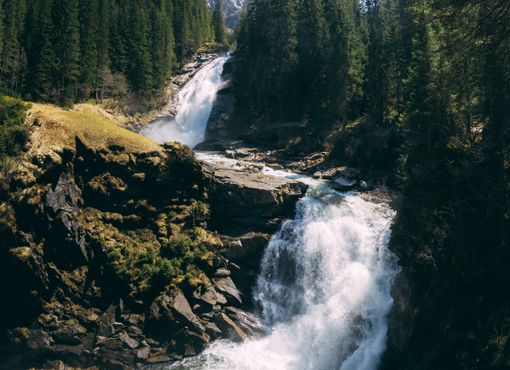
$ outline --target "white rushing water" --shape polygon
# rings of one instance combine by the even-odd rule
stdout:
[[[192,147],[203,141],[206,127],[213,105],[216,93],[221,84],[221,78],[223,67],[227,57],[219,57],[201,68],[195,75],[179,92],[177,98],[177,114],[175,118],[167,116],[158,119],[141,131],[142,134],[161,144],[168,141],[177,141]]]
[[[355,193],[338,193],[320,181],[284,170],[274,170],[264,165],[261,172],[267,175],[297,179],[311,186],[306,196],[298,202],[295,218],[284,223],[273,237],[265,252],[253,298],[261,308],[259,315],[265,327],[265,335],[238,344],[225,340],[214,343],[200,355],[166,367],[173,370],[370,370],[376,368],[386,345],[387,323],[386,317],[392,305],[390,290],[391,283],[398,270],[396,258],[388,249],[390,229],[395,213],[388,205],[368,202]],[[175,123],[157,122],[144,133],[159,142],[176,140],[192,146],[202,141],[204,132],[216,91],[221,82],[220,77],[225,58],[219,58],[200,70],[179,94],[179,112]],[[226,158],[220,154],[197,152],[197,158],[235,168],[250,167],[250,163]]]
[[[387,247],[394,211],[384,204],[376,204],[363,200],[358,194],[341,194],[330,189],[327,185],[309,178],[308,183],[311,187],[307,194],[298,204],[296,218],[285,222],[271,240],[263,258],[254,297],[262,309],[261,316],[267,330],[267,335],[238,344],[227,341],[217,342],[200,355],[169,367],[170,369],[245,370],[367,370],[376,368],[386,344],[387,323],[386,316],[392,304],[390,293],[391,282],[398,270],[396,259]],[[201,154],[202,160],[221,161],[224,165],[239,166],[232,160]],[[289,172],[266,169],[267,174],[278,176],[297,176]]]

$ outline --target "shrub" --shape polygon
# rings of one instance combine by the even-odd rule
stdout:
[[[24,123],[29,105],[18,99],[5,96],[0,96],[0,158],[7,156],[12,156],[18,153],[24,145],[28,136],[28,131]]]

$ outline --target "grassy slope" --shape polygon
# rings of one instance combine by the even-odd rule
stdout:
[[[110,119],[106,114],[96,107],[88,104],[77,105],[73,110],[65,110],[51,105],[39,104],[33,104],[28,116],[28,123],[36,123],[37,128],[33,132],[32,141],[34,148],[63,147],[74,146],[76,136],[96,149],[105,148],[111,145],[122,146],[126,152],[140,152],[161,151],[161,147],[153,141],[145,137],[117,126],[114,120]]]

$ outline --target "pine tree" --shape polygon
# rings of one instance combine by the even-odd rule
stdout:
[[[150,100],[164,92],[164,88],[170,77],[177,55],[180,63],[205,43],[213,40],[212,21],[206,0],[187,1],[181,0],[152,0],[144,2],[128,0],[0,0],[0,87],[15,94],[20,93],[30,99],[44,100],[68,105],[75,101],[80,101],[94,97],[100,102],[106,91],[115,90],[114,84],[119,83],[119,95],[126,95],[128,82],[132,93],[145,100]]]
[[[115,72],[120,72],[122,73],[126,71],[128,62],[128,52],[127,39],[129,27],[128,22],[128,14],[125,8],[115,4],[112,10],[112,19],[110,27],[110,51],[112,67]]]
[[[324,88],[324,93],[325,107],[328,113],[327,119],[330,121],[340,120],[345,121],[347,97],[347,82],[349,66],[348,54],[349,50],[348,39],[348,29],[344,11],[337,0],[326,0],[325,4],[330,38],[329,46],[325,55],[326,65],[325,79],[327,82]]]
[[[3,53],[4,37],[4,14],[2,1],[0,1],[0,66],[1,64],[2,57]]]
[[[152,92],[153,80],[153,70],[151,60],[151,54],[149,48],[149,40],[148,15],[146,10],[135,1],[131,0],[128,9],[130,30],[128,42],[128,62],[126,74],[129,83],[133,90],[147,96]]]
[[[6,88],[18,93],[21,71],[23,67],[22,62],[22,58],[21,37],[24,30],[25,15],[26,9],[26,4],[25,0],[5,0],[3,7],[5,12],[4,19],[4,31],[3,44],[1,48],[2,52],[0,56],[0,78],[3,82]]]
[[[109,0],[99,0],[99,25],[97,43],[97,77],[98,75],[97,83],[95,87],[96,98],[96,102],[100,102],[102,99],[104,91],[104,84],[107,77],[111,74],[110,69],[110,58],[109,54],[110,40],[110,26],[112,14],[112,5]]]
[[[223,6],[223,0],[216,0],[215,7],[213,13],[213,22],[214,36],[215,42],[222,45],[226,43],[226,34],[224,17]]]
[[[328,52],[329,32],[324,13],[322,0],[301,0],[298,8],[297,35],[298,38],[297,49],[299,61],[298,73],[300,81],[300,95],[299,99],[307,102],[307,113],[311,114],[314,119],[321,114],[325,107],[322,97],[326,84],[326,56]]]
[[[29,12],[27,24],[27,50],[28,68],[27,79],[25,83],[29,99],[52,100],[57,97],[56,89],[55,72],[57,68],[57,62],[55,52],[55,47],[53,43],[54,27],[52,16],[53,0],[40,0],[32,2]]]
[[[55,4],[56,20],[57,28],[62,31],[62,36],[57,40],[56,49],[58,61],[58,81],[60,93],[60,103],[67,106],[72,105],[76,99],[75,94],[80,75],[80,37],[79,14],[79,5],[78,0],[56,0]]]
[[[152,15],[152,25],[151,36],[152,48],[151,46],[152,54],[153,71],[154,79],[154,90],[162,89],[170,76],[173,60],[173,43],[174,45],[171,17],[171,9],[160,6],[155,6]]]
[[[246,64],[237,71],[238,90],[240,97],[240,102],[250,115],[258,118],[263,115],[267,115],[275,119],[285,119],[296,114],[295,97],[295,86],[296,70],[298,63],[296,22],[297,18],[295,1],[289,0],[259,0],[249,4],[246,18],[242,22],[242,31],[247,33],[239,43],[238,50],[241,62],[250,60],[250,65]]]
[[[81,0],[80,9],[80,20],[81,30],[80,34],[81,46],[81,97],[85,99],[89,98],[92,90],[97,86],[98,76],[98,63],[99,27],[99,4],[98,0]]]
[[[367,60],[365,76],[366,76],[367,110],[372,122],[381,125],[384,121],[384,106],[385,102],[384,69],[382,54],[382,37],[383,31],[380,11],[381,7],[380,0],[366,0],[365,4],[367,11],[368,39],[367,42]]]
[[[406,127],[408,134],[409,142],[414,151],[420,153],[426,152],[429,156],[431,152],[432,139],[430,134],[432,122],[432,98],[430,89],[431,69],[429,42],[429,34],[424,16],[423,10],[418,9],[414,19],[414,29],[412,43],[412,50],[411,59],[408,71],[408,76],[405,81],[406,87],[407,104],[406,109]]]
[[[395,123],[400,123],[404,113],[404,85],[403,83],[406,78],[411,56],[410,58],[412,37],[411,33],[412,27],[411,20],[407,11],[407,6],[408,0],[389,0],[382,5],[381,26],[383,29],[383,42],[382,57],[384,68],[386,84],[386,105],[384,114],[385,120]]]

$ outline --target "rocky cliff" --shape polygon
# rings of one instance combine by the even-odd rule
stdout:
[[[206,172],[189,149],[178,144],[160,145],[116,126],[85,105],[72,112],[36,104],[31,110],[28,119],[32,135],[27,150],[17,158],[16,167],[3,179],[0,194],[0,295],[3,301],[0,322],[0,368],[11,368],[75,366],[128,369],[144,364],[173,361],[196,354],[216,338],[242,340],[260,330],[255,318],[247,311],[251,305],[249,291],[258,267],[257,261],[269,239],[263,226],[289,216],[304,186],[289,180],[273,184],[259,180],[257,174],[249,172],[215,174],[224,170],[208,167]],[[251,209],[250,219],[243,223],[234,209]],[[244,228],[231,227],[230,223],[237,219]],[[253,222],[256,226],[250,230],[248,224]]]

